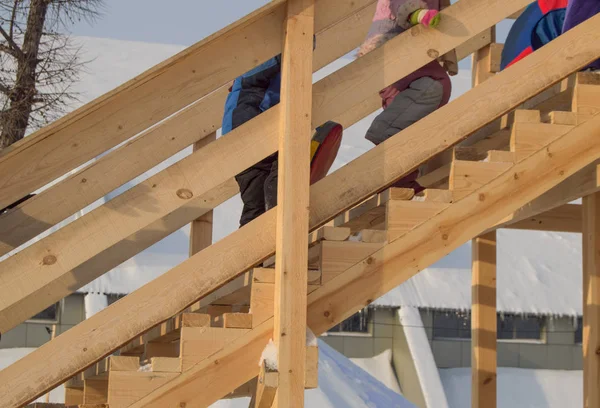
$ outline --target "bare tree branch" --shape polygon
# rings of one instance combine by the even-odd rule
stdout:
[[[23,52],[20,47],[16,44],[9,34],[0,26],[0,33],[6,40],[9,43],[10,47],[22,57],[24,56]]]

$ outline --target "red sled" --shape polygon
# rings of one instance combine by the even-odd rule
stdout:
[[[326,176],[334,162],[341,144],[343,132],[343,128],[340,124],[329,121],[316,129],[315,133],[312,138],[311,145],[310,184],[314,184]]]

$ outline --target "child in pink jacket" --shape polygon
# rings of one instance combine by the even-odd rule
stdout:
[[[451,90],[451,82],[446,70],[435,60],[380,91],[382,102],[383,112],[375,118],[365,137],[376,145],[384,141],[449,102]],[[437,26],[439,19],[439,0],[379,0],[373,21],[366,39],[359,49],[358,56],[363,56],[416,24],[421,24],[431,27]],[[416,170],[396,183],[394,187],[412,188],[419,192],[425,189],[416,182],[420,171]]]

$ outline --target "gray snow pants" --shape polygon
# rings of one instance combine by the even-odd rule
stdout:
[[[381,143],[439,108],[443,97],[443,87],[441,83],[429,77],[422,77],[412,82],[407,89],[399,93],[383,112],[376,117],[370,127],[365,137],[376,145]]]

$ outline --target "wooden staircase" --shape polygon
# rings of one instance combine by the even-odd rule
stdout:
[[[307,274],[308,327],[318,336],[469,240],[489,230],[514,224],[599,189],[598,183],[588,182],[600,157],[600,82],[594,74],[571,74],[600,56],[599,17],[595,17],[345,166],[311,187]],[[261,354],[273,335],[275,279],[274,264],[276,213],[274,209],[60,336],[0,373],[1,406],[20,407],[61,383],[66,383],[66,405],[125,407],[205,407],[224,397],[251,396],[251,406],[271,406],[277,387],[277,376],[267,364],[259,365]],[[20,182],[0,193],[0,204],[40,186],[151,124],[142,113],[134,125],[122,121],[112,109],[138,97],[155,104],[152,84],[163,70],[173,76],[161,86],[178,88],[184,80],[171,74],[201,55],[219,55],[219,47],[253,35],[268,45],[240,51],[242,61],[224,61],[223,81],[209,85],[200,72],[194,89],[167,107],[149,104],[161,115],[192,103],[183,111],[0,218],[0,237],[26,224],[12,240],[3,240],[2,253],[6,253],[102,195],[104,188],[86,189],[91,182],[110,188],[122,178],[96,181],[99,174],[125,158],[153,148],[152,160],[128,164],[123,177],[137,176],[176,151],[215,132],[226,89],[224,83],[279,51],[284,0],[276,0],[250,16],[65,119],[0,154],[0,166],[16,167]],[[279,111],[277,106],[85,216],[0,263],[0,331],[7,330],[184,225],[200,217],[237,192],[233,175],[277,150],[277,119]],[[527,0],[461,0],[444,11],[448,17],[437,31],[416,27],[314,85],[313,124],[332,118],[348,127],[379,107],[377,91],[439,56],[455,52],[459,59],[482,48],[480,33],[527,5]],[[362,39],[373,12],[375,0],[317,2],[317,38],[332,46],[315,50],[315,70],[355,47]],[[86,151],[87,156],[60,151],[71,160],[49,168],[34,178],[24,155],[48,151],[61,137]],[[419,180],[429,188],[417,196],[412,190],[389,188],[399,178],[437,156],[446,161]],[[318,349],[312,344],[307,348],[305,388],[317,388]],[[68,192],[78,192],[76,201],[43,217],[40,208]],[[83,141],[114,125],[117,135],[103,146],[84,146]],[[103,115],[103,120],[87,124],[85,112]],[[222,163],[232,148],[239,153],[233,161]],[[353,32],[343,41],[334,41],[347,32]],[[149,201],[155,210],[143,210]],[[42,362],[51,357],[50,369]]]

